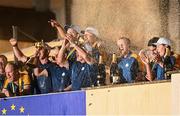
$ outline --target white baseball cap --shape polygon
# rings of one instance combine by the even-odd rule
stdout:
[[[90,33],[96,36],[97,38],[99,35],[99,34],[98,30],[92,27],[88,27],[85,29],[85,33],[86,32]]]
[[[162,37],[160,37],[158,41],[155,43],[153,44],[156,45],[164,44],[170,46],[171,46],[171,41],[169,39]]]

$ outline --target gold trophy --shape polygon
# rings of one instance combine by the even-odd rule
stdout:
[[[42,42],[36,42],[34,45],[36,49],[37,49],[45,47],[45,44],[43,40],[40,41]]]

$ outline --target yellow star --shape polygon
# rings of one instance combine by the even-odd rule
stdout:
[[[20,113],[24,113],[24,109],[25,110],[23,106],[21,106],[20,110],[19,108],[20,112]]]
[[[13,103],[11,106],[11,110],[15,110],[15,106],[16,107]]]
[[[7,110],[4,108],[2,111],[2,115],[6,115]]]

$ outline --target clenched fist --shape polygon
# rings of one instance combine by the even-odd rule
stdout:
[[[9,41],[12,46],[17,46],[17,42],[18,43],[16,39],[12,38],[9,40]]]

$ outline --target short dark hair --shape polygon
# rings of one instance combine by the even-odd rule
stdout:
[[[1,58],[7,62],[7,57],[4,55],[0,55],[0,59]]]
[[[67,32],[70,27],[71,29],[71,26],[69,25],[65,25],[64,28],[65,31]]]
[[[154,37],[152,38],[148,41],[148,46],[152,46],[156,47],[156,45],[154,45],[155,42],[156,44],[159,39],[159,37]]]

